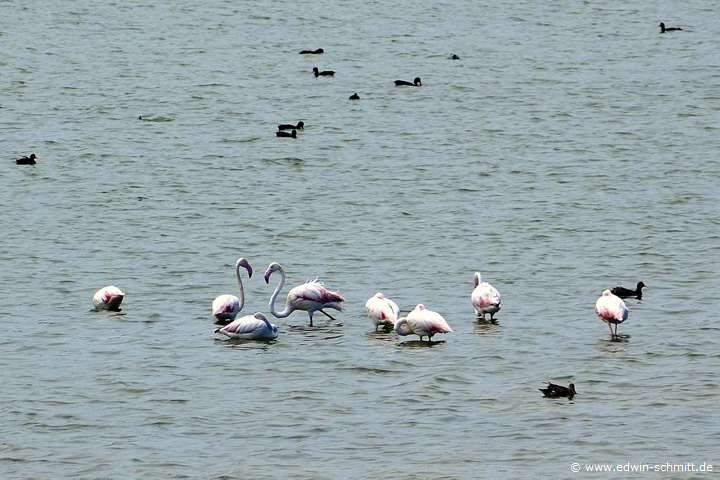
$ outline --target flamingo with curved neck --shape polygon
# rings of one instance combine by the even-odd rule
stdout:
[[[235,267],[235,271],[240,293],[240,297],[228,294],[217,296],[212,303],[212,313],[215,317],[218,323],[228,323],[233,321],[242,309],[245,301],[244,294],[244,290],[240,274],[240,267],[246,268],[248,274],[248,278],[252,277],[253,270],[247,259],[241,257],[236,262]]]
[[[325,288],[323,284],[316,279],[297,286],[291,289],[288,293],[284,310],[278,312],[275,307],[275,301],[286,280],[286,276],[283,268],[278,262],[272,262],[268,267],[264,275],[265,281],[269,284],[270,277],[276,270],[280,272],[281,278],[272,295],[269,302],[270,312],[277,318],[283,318],[289,316],[293,311],[298,310],[306,311],[309,316],[310,326],[313,326],[313,312],[319,311],[329,317],[334,318],[322,310],[328,307],[342,312],[342,302],[346,299],[339,293]]]

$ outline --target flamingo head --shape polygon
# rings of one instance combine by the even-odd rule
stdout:
[[[477,287],[481,281],[481,276],[480,272],[475,272],[474,275],[474,286]]]
[[[257,319],[266,322],[268,322],[268,320],[266,316],[262,313],[260,312],[256,312],[253,316]]]
[[[607,289],[602,292],[602,296],[609,296],[613,295],[611,291],[608,289]]]
[[[414,307],[414,311],[422,311],[427,310],[426,306],[423,304],[417,304],[415,308]]]
[[[246,269],[248,273],[248,277],[251,278],[252,276],[253,270],[251,266],[246,258],[240,257],[236,262],[236,269],[240,267],[242,267]]]
[[[396,322],[394,327],[398,335],[402,336],[406,336],[412,334],[412,330],[409,325],[406,317],[402,317]]]
[[[266,283],[270,283],[269,282],[270,277],[275,271],[282,270],[282,266],[278,263],[276,262],[272,262],[267,268],[265,272],[264,277]]]
[[[375,298],[384,299],[385,297],[383,293],[379,292],[377,292],[374,296]]]

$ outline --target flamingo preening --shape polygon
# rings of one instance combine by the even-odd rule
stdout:
[[[340,311],[342,310],[342,303],[345,299],[340,293],[332,291],[324,287],[322,283],[316,280],[306,282],[291,289],[288,293],[284,310],[280,312],[275,311],[275,300],[284,285],[286,278],[285,273],[282,266],[278,262],[273,262],[268,266],[264,276],[266,283],[269,283],[270,277],[274,272],[279,271],[281,275],[281,279],[270,298],[269,305],[272,315],[278,318],[283,318],[289,316],[294,310],[302,310],[308,313],[310,321],[310,326],[313,326],[313,313],[318,310],[332,319],[333,317],[322,310],[326,308],[331,308]]]
[[[628,309],[623,300],[617,296],[611,293],[610,289],[606,289],[598,299],[595,306],[595,310],[600,319],[608,324],[612,338],[617,337],[617,325],[627,320],[629,313]],[[615,329],[613,333],[612,325],[615,324]]]
[[[257,340],[273,340],[277,338],[278,334],[278,327],[272,324],[262,312],[257,312],[253,315],[249,315],[243,316],[234,320],[226,326],[217,329],[213,332],[222,334],[232,339]]]
[[[238,282],[240,293],[240,297],[228,294],[217,296],[212,303],[212,313],[216,318],[218,323],[227,323],[233,321],[244,306],[244,290],[240,275],[240,267],[245,268],[248,273],[248,277],[251,278],[253,273],[252,268],[247,259],[241,257],[236,261],[235,268],[236,277]]]
[[[125,293],[117,287],[110,285],[112,286],[107,286],[95,292],[92,301],[96,310],[121,311],[120,306],[124,298]]]
[[[404,336],[412,334],[419,335],[421,341],[424,336],[428,336],[428,342],[430,342],[434,334],[441,333],[447,333],[453,331],[443,317],[436,312],[429,310],[422,304],[418,304],[406,317],[401,317],[395,325],[395,329],[398,335]]]
[[[397,304],[393,301],[386,297],[380,292],[378,292],[366,302],[365,306],[368,318],[374,323],[376,332],[379,326],[381,326],[392,329],[397,322],[399,317],[399,309]]]
[[[480,273],[475,271],[474,278],[474,283],[475,287],[471,295],[471,302],[478,317],[482,316],[484,321],[486,313],[490,313],[490,320],[494,321],[494,314],[500,310],[501,306],[501,298],[497,289],[487,282],[482,282]]]

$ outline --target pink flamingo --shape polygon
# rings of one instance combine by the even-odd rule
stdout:
[[[120,306],[124,298],[125,293],[117,287],[110,285],[112,286],[107,286],[95,292],[92,301],[96,310],[121,311]]]
[[[278,335],[278,327],[272,324],[262,312],[257,312],[253,315],[247,315],[236,319],[226,326],[217,329],[213,332],[222,334],[233,339],[256,340],[263,340],[267,341],[276,339]]]
[[[617,337],[617,325],[627,320],[629,313],[628,309],[622,299],[615,295],[607,288],[598,299],[595,306],[595,310],[600,319],[608,324],[612,338]],[[615,327],[614,333],[612,326],[614,323]]]
[[[236,261],[235,268],[236,277],[238,282],[240,293],[240,298],[234,295],[227,294],[218,296],[212,301],[212,313],[215,317],[218,323],[225,323],[233,321],[244,306],[244,290],[240,275],[240,267],[246,268],[248,274],[248,278],[252,278],[252,267],[246,259],[241,257]]]
[[[399,335],[404,336],[412,334],[419,335],[422,342],[423,336],[428,336],[428,342],[430,342],[434,334],[441,333],[447,333],[453,331],[443,317],[436,312],[429,310],[422,304],[418,304],[406,317],[400,318],[395,325],[395,329]]]
[[[489,312],[491,321],[495,320],[493,315],[501,309],[501,298],[497,289],[487,282],[482,282],[480,273],[475,271],[474,278],[474,283],[475,287],[471,295],[471,302],[478,317],[481,316],[485,321],[485,315]]]
[[[340,293],[332,291],[324,287],[324,285],[316,280],[306,282],[293,288],[288,292],[285,309],[281,312],[275,311],[275,300],[284,285],[286,278],[285,273],[282,266],[276,262],[272,262],[268,267],[264,275],[266,283],[269,283],[270,276],[275,272],[279,271],[281,275],[281,279],[270,298],[269,305],[271,313],[277,318],[283,318],[289,316],[293,311],[298,310],[307,311],[310,321],[310,326],[313,326],[313,313],[318,310],[333,320],[334,318],[322,310],[326,308],[331,308],[340,311],[343,309],[341,304],[345,299]]]
[[[399,309],[397,304],[393,301],[386,297],[380,292],[378,292],[366,302],[365,306],[368,318],[374,323],[376,332],[379,326],[382,326],[391,329],[393,328],[399,317]]]

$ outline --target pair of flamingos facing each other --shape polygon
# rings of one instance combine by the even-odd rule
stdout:
[[[244,291],[239,269],[244,267],[251,279],[253,270],[246,258],[239,258],[234,266],[240,292],[240,297],[233,295],[221,295],[215,298],[212,304],[212,312],[218,323],[227,325],[214,331],[234,339],[257,340],[272,340],[278,337],[278,327],[271,324],[265,315],[260,312],[235,319],[244,306]],[[340,293],[329,290],[321,283],[316,280],[309,281],[291,289],[288,293],[284,310],[278,312],[275,308],[275,301],[286,280],[285,272],[279,263],[273,262],[268,267],[263,277],[268,284],[271,276],[274,272],[280,272],[281,278],[272,295],[269,304],[271,314],[277,318],[287,317],[295,310],[307,311],[310,321],[310,326],[313,326],[313,315],[315,311],[319,311],[329,317],[334,318],[323,310],[329,308],[341,311],[344,298]]]
[[[369,319],[374,323],[376,329],[381,326],[388,330],[395,329],[398,335],[404,336],[412,334],[418,335],[421,341],[426,335],[430,342],[434,334],[441,333],[447,333],[453,331],[446,321],[441,315],[426,308],[424,304],[419,304],[405,317],[399,317],[400,312],[396,303],[379,292],[366,302],[365,308]],[[484,320],[487,313],[491,316],[489,320],[494,321],[494,314],[501,309],[501,300],[499,292],[491,284],[482,281],[480,273],[475,271],[474,278],[474,288],[470,297],[476,315]]]

